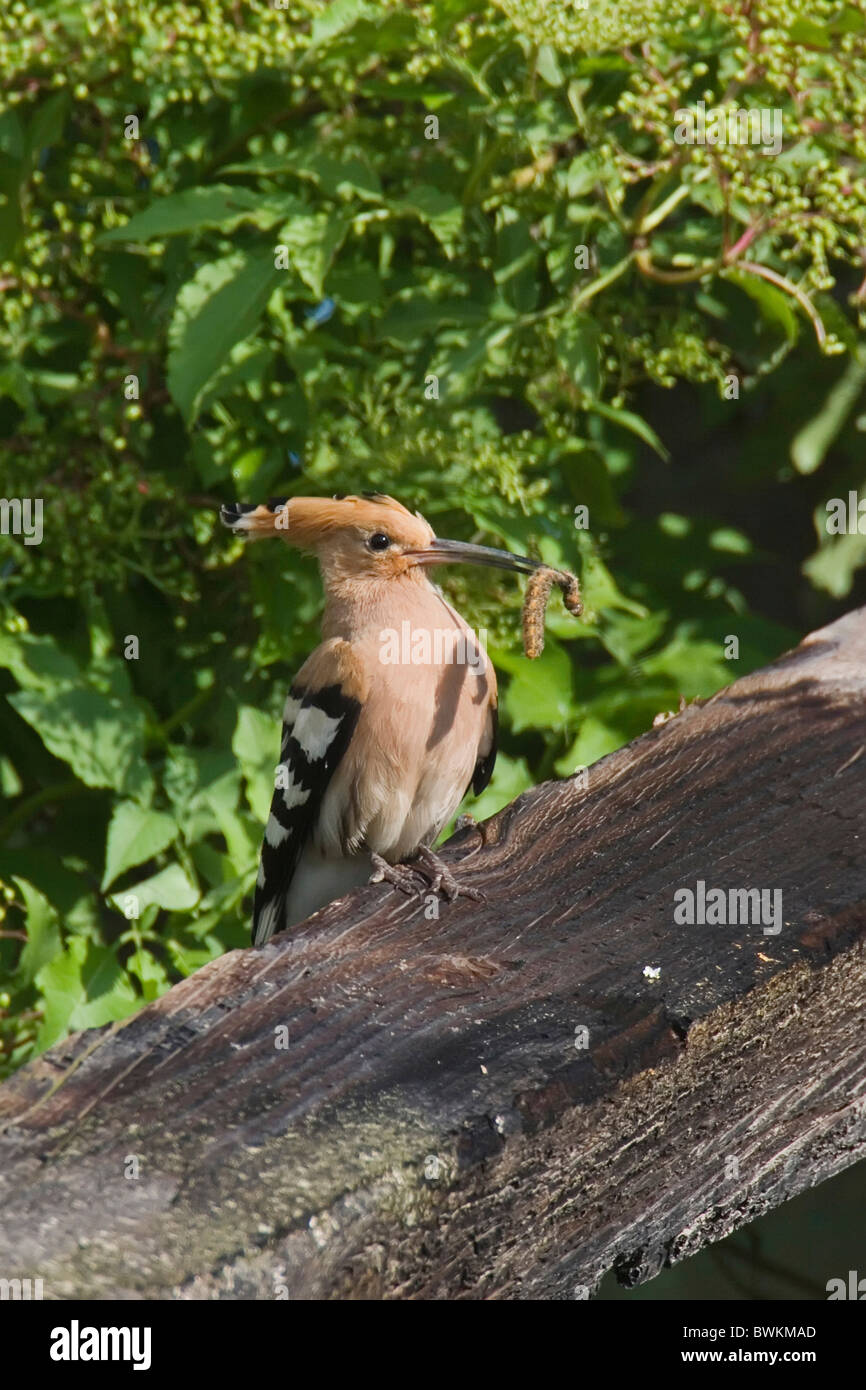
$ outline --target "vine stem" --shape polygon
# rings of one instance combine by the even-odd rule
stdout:
[[[646,277],[659,283],[673,285],[691,283],[718,272],[723,263],[720,258],[711,262],[706,262],[687,270],[667,270],[657,267],[652,261],[649,249],[643,248],[635,251],[634,258],[640,270]]]
[[[635,252],[631,252],[618,262],[608,271],[591,282],[588,286],[575,296],[572,306],[576,308],[584,304],[622,275],[636,257]]]
[[[814,328],[819,346],[826,342],[826,331],[819,314],[812,302],[800,287],[780,274],[756,262],[738,260],[730,268],[745,271],[763,278],[794,298],[808,316]]]

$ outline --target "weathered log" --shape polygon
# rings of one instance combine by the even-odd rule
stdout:
[[[0,1089],[0,1270],[43,1279],[46,1297],[582,1297],[613,1266],[625,1281],[645,1279],[866,1155],[866,1066],[863,941],[866,936],[866,608],[809,637],[796,651],[648,732],[580,777],[535,788],[486,824],[459,832],[444,854],[487,901],[443,904],[439,915],[383,886],[361,889],[263,950],[232,951],[126,1022],[64,1041]],[[709,888],[780,890],[782,926],[677,924],[674,893],[702,881]]]

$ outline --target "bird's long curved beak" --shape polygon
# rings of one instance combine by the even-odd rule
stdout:
[[[544,566],[541,562],[526,557],[513,555],[509,552],[478,545],[451,540],[435,538],[425,549],[403,552],[415,559],[416,564],[427,566],[445,563],[462,563],[503,569],[520,573],[530,573]]]

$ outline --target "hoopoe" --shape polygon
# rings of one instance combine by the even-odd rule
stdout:
[[[419,891],[417,872],[429,883],[428,891],[481,896],[461,885],[430,847],[471,785],[476,796],[489,784],[497,748],[497,682],[490,660],[469,626],[428,577],[428,567],[447,562],[462,562],[528,573],[540,568],[539,562],[495,549],[437,538],[426,520],[387,495],[367,494],[326,499],[307,497],[277,498],[263,505],[232,504],[221,507],[222,523],[252,539],[274,536],[317,555],[325,594],[321,644],[298,671],[285,703],[280,754],[272,803],[263,841],[253,909],[253,943],[259,945],[365,881],[387,881],[406,891]]]

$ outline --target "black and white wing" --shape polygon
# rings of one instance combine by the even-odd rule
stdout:
[[[252,935],[254,945],[261,945],[288,926],[287,897],[301,854],[316,824],[327,787],[352,738],[361,709],[361,701],[346,692],[339,682],[312,689],[302,684],[303,671],[289,693],[284,710],[280,761],[275,773],[275,788],[264,836],[254,902]]]

